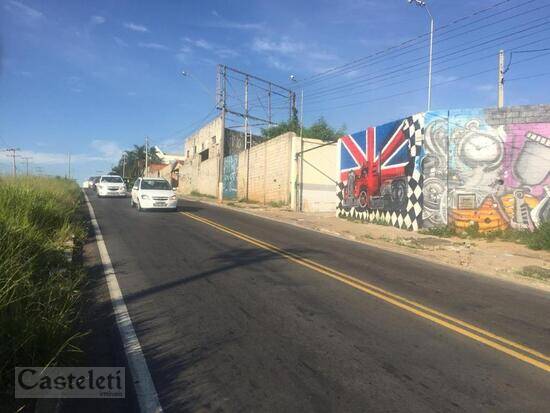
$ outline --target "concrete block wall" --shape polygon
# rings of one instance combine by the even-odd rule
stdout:
[[[324,146],[326,142],[316,139],[304,139],[304,150],[310,150],[304,153],[304,158],[302,178],[298,179],[299,184],[303,180],[302,199],[302,210],[312,212],[321,212],[334,211],[337,205],[336,199],[333,194],[336,188],[338,176],[338,168],[334,161],[337,152],[337,143]],[[296,136],[296,148],[298,153],[300,146],[300,138]],[[297,162],[301,162],[298,158]]]
[[[295,133],[287,133],[252,147],[249,152],[248,166],[248,199],[262,203],[268,203],[273,202],[285,204],[290,204],[291,176],[292,142]],[[239,153],[237,180],[238,184],[237,191],[237,199],[246,198],[247,182],[247,151]]]
[[[183,163],[179,168],[179,183],[178,192],[184,194],[188,194],[195,191],[206,195],[217,196],[218,170],[219,165],[217,156],[201,162],[199,157],[195,157]]]

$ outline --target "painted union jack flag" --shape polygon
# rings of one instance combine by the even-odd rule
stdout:
[[[369,173],[376,171],[382,175],[401,176],[405,176],[405,168],[410,160],[409,151],[409,141],[403,129],[403,125],[404,121],[398,121],[389,123],[376,127],[367,128],[367,130],[344,136],[341,139],[340,168],[340,178],[342,182],[347,182],[348,176],[351,170],[355,173],[364,166],[368,167]]]

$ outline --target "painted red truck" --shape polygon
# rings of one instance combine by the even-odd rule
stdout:
[[[377,151],[376,138],[376,132],[375,128],[368,128],[367,133],[367,153],[359,169],[349,172],[347,185],[343,188],[344,204],[366,208],[390,210],[403,210],[406,206],[406,175],[405,170],[408,160],[403,158],[403,153],[408,150],[408,142],[400,129],[393,134]]]

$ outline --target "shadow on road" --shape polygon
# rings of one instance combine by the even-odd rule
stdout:
[[[267,251],[254,248],[240,248],[219,254],[211,258],[210,261],[217,263],[221,265],[214,268],[162,284],[131,294],[125,295],[125,299],[128,303],[165,290],[183,285],[235,269],[263,262],[277,260],[285,260],[280,255]],[[288,249],[283,251],[293,254],[300,255],[309,252],[302,249]]]

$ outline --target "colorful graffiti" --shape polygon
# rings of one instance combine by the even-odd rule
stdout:
[[[426,125],[423,166],[424,184],[423,226],[436,226],[448,223],[460,231],[475,225],[481,232],[500,230],[509,228],[533,230],[541,222],[549,219],[548,188],[550,184],[550,123],[520,123],[516,121],[505,122],[492,118],[492,113],[479,109],[442,112],[429,112],[425,114]]]
[[[223,199],[237,199],[237,190],[238,184],[237,180],[238,170],[238,166],[239,154],[235,154],[224,157],[223,165],[223,174],[222,178],[223,184]]]
[[[534,122],[532,116],[501,117],[495,110],[473,109],[469,110],[431,111],[340,138],[340,181],[338,215],[372,221],[380,219],[395,226],[411,229],[449,225],[461,231],[473,226],[483,232],[507,229],[533,230],[542,222],[550,220],[550,115],[539,115]]]
[[[340,200],[338,207],[339,215],[364,220],[381,220],[396,226],[409,229],[417,229],[421,211],[421,176],[419,166],[423,116],[413,116],[405,119],[370,128],[364,131],[342,137],[340,141],[340,180],[338,196]]]

